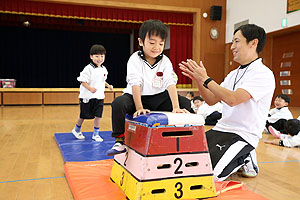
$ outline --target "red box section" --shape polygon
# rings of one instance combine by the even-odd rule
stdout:
[[[208,148],[207,143],[205,132],[203,126],[174,127],[146,127],[126,120],[125,127],[125,144],[139,153],[143,155],[151,155],[172,154],[181,153],[204,152],[208,152]],[[162,136],[166,134],[168,136]],[[186,134],[192,134],[190,135],[184,135]]]

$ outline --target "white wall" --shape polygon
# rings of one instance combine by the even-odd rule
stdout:
[[[226,21],[226,43],[230,43],[232,39],[234,28],[234,24],[235,24],[248,19],[250,24],[256,24],[264,28],[267,33],[283,29],[281,26],[281,20],[287,17],[287,26],[286,28],[294,26],[300,24],[300,10],[287,14],[287,0],[227,0]]]

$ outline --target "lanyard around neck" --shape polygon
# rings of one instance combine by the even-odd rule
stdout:
[[[236,85],[242,78],[246,72],[249,66],[250,65],[248,65],[243,73],[239,79],[237,80],[238,75],[240,68],[237,70],[237,73],[234,81],[233,90],[234,91]]]

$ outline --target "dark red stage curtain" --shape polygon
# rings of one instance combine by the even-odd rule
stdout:
[[[170,26],[170,59],[173,63],[174,69],[179,79],[178,80],[179,87],[191,87],[191,80],[181,74],[178,63],[188,58],[192,58],[193,17],[193,14],[188,13],[163,12],[110,8],[96,7],[80,5],[57,4],[53,3],[40,2],[21,0],[0,0],[0,14],[9,15],[23,15],[38,22],[37,25],[41,28],[54,28],[58,24],[57,28],[66,27],[70,30],[71,29],[105,32],[113,31],[112,32],[128,33],[132,30],[138,30],[142,22],[149,19],[158,19]],[[77,20],[84,20],[84,26],[78,27],[81,22]],[[2,19],[8,16],[1,16]],[[10,22],[9,18],[6,22]],[[13,20],[10,23],[12,24]]]
[[[120,22],[132,24],[132,23],[136,23],[140,24],[144,21],[150,19],[158,19],[162,21],[167,24],[182,25],[188,25],[192,26],[193,22],[192,14],[170,12],[148,11],[111,8],[95,7],[80,5],[57,4],[51,3],[20,0],[19,0],[0,0],[0,9],[1,13],[33,15],[49,17],[66,18],[80,19],[89,20],[97,20],[111,22]]]
[[[178,78],[178,87],[186,88],[190,88],[192,83],[192,80],[182,74],[178,64],[182,61],[192,57],[192,45],[193,31],[193,27],[189,26],[171,26],[170,29],[170,58],[173,64],[175,73],[177,74]]]

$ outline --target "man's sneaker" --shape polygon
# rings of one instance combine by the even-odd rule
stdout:
[[[98,135],[94,135],[93,133],[92,139],[97,142],[101,142],[104,140]]]
[[[255,170],[253,165],[251,161],[247,162],[244,166],[240,167],[242,168],[241,175],[244,177],[249,178],[253,178],[257,176],[258,174],[256,170]]]
[[[271,126],[269,126],[268,129],[269,131],[275,138],[280,139],[280,132],[276,130],[276,129]]]
[[[85,136],[81,133],[83,132],[76,132],[74,128],[72,131],[72,132],[74,136],[78,139],[83,140],[85,139]]]
[[[126,152],[126,150],[125,145],[120,143],[121,142],[116,142],[113,147],[109,150],[107,151],[106,155],[108,156],[112,156],[122,153]]]

